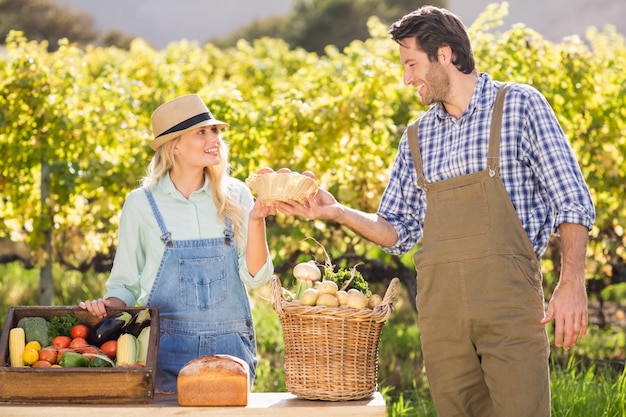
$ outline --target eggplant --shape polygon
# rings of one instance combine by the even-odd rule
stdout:
[[[131,334],[136,337],[138,337],[142,330],[147,327],[151,325],[151,318],[149,309],[145,308],[134,315],[128,324],[122,332]]]
[[[100,347],[104,343],[111,340],[115,340],[123,333],[125,328],[131,319],[132,317],[130,313],[126,312],[121,312],[107,318],[98,324],[90,333],[90,344]]]

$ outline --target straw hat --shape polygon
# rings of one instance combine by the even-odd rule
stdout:
[[[165,143],[192,129],[205,126],[212,126],[227,127],[227,123],[215,119],[198,94],[190,94],[175,98],[159,106],[152,114],[152,130],[155,138],[150,142],[150,147],[154,150],[156,150]]]

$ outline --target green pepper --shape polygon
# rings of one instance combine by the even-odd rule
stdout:
[[[89,358],[79,353],[71,352],[65,352],[62,356],[58,363],[61,367],[65,368],[86,367],[90,367],[90,362]]]
[[[114,365],[112,361],[107,357],[103,355],[96,354],[95,353],[91,359],[90,364],[91,367],[113,367]]]

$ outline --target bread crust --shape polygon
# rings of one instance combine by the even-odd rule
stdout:
[[[249,365],[241,359],[230,355],[206,355],[190,361],[180,370],[177,381],[177,392],[179,405],[184,406],[246,406],[248,402],[249,380]]]

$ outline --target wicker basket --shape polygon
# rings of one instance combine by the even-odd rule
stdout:
[[[285,300],[279,278],[275,276],[271,279],[272,291],[272,304],[280,319],[284,334],[286,386],[291,393],[302,399],[337,401],[364,399],[372,396],[377,387],[379,341],[383,325],[393,311],[393,302],[397,295],[399,282],[398,278],[392,279],[381,304],[373,309],[362,309],[316,306],[306,306]]]

